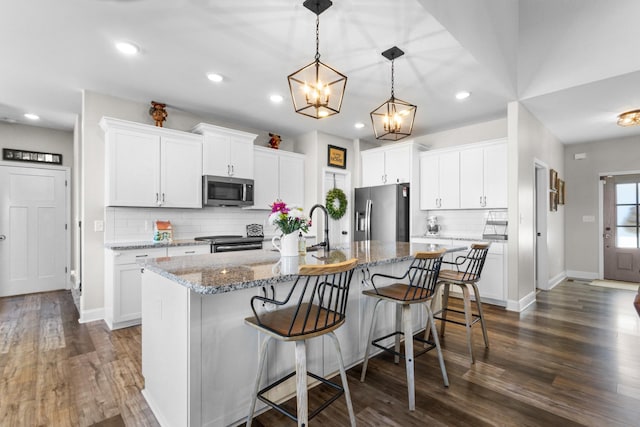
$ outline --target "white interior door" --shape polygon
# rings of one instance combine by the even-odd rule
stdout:
[[[350,220],[351,216],[353,199],[351,192],[351,178],[349,172],[337,172],[325,170],[323,184],[323,199],[322,204],[325,204],[326,195],[329,190],[335,187],[340,189],[345,193],[347,200],[347,211],[341,219],[337,220],[329,218],[329,239],[331,247],[335,248],[347,246],[353,238],[351,235],[351,224]],[[324,228],[316,228],[321,233]],[[321,237],[318,241],[322,241]]]
[[[0,237],[0,297],[14,295],[63,289],[67,287],[67,275],[66,268],[68,251],[67,244],[68,233],[65,229],[66,215],[66,192],[65,187],[66,171],[22,167],[0,166]]]

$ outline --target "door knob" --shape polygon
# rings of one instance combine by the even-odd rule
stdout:
[[[6,236],[4,235],[0,235],[0,241],[6,240]]]

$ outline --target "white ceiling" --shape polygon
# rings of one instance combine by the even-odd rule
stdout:
[[[315,15],[302,6],[302,0],[33,0],[6,2],[0,15],[1,58],[0,77],[0,118],[52,128],[70,129],[81,110],[81,91],[85,89],[140,102],[160,101],[170,106],[167,127],[171,127],[171,108],[231,121],[244,126],[292,136],[316,130],[349,138],[373,139],[369,112],[390,97],[390,62],[379,54],[394,44],[406,52],[395,64],[395,96],[418,105],[414,136],[504,116],[508,102],[519,100],[563,142],[572,143],[640,134],[640,128],[621,128],[615,125],[615,116],[623,110],[640,108],[640,58],[636,44],[640,37],[640,1],[628,0],[334,0],[334,5],[320,16],[320,59],[349,76],[341,114],[319,121],[294,113],[285,76],[312,61],[315,51]],[[133,58],[120,55],[113,46],[116,40],[130,40],[142,48],[141,54]],[[206,72],[218,72],[226,78],[220,85],[207,81]],[[460,90],[472,91],[471,98],[458,102],[453,95]],[[284,103],[275,106],[268,99],[274,92],[284,96]],[[38,123],[30,122],[21,115],[30,111],[42,117]],[[365,129],[354,129],[356,121],[366,123]]]

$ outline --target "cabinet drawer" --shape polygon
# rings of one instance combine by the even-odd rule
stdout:
[[[140,260],[148,259],[167,256],[167,247],[162,247],[160,248],[152,248],[144,249],[128,250],[114,251],[113,254],[114,260],[114,264],[118,265],[121,264],[126,264],[135,263]]]
[[[210,244],[204,245],[182,246],[167,247],[167,253],[168,257],[189,255],[206,254],[210,253]]]

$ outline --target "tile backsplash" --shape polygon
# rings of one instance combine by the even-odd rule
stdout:
[[[270,212],[266,210],[246,210],[239,208],[228,207],[195,209],[170,209],[107,207],[105,211],[105,242],[124,241],[142,241],[153,240],[153,225],[155,220],[167,220],[171,221],[174,239],[188,239],[200,236],[217,235],[246,235],[246,224],[262,224],[266,236],[275,235],[276,233],[272,226],[267,224],[267,219]]]
[[[460,237],[466,237],[474,239],[481,239],[486,219],[490,212],[499,212],[503,214],[507,212],[505,209],[497,209],[491,210],[475,209],[473,210],[449,210],[423,211],[427,214],[424,215],[423,222],[417,229],[422,233],[426,233],[427,219],[430,216],[437,216],[437,220],[440,227],[439,234],[443,236]]]

